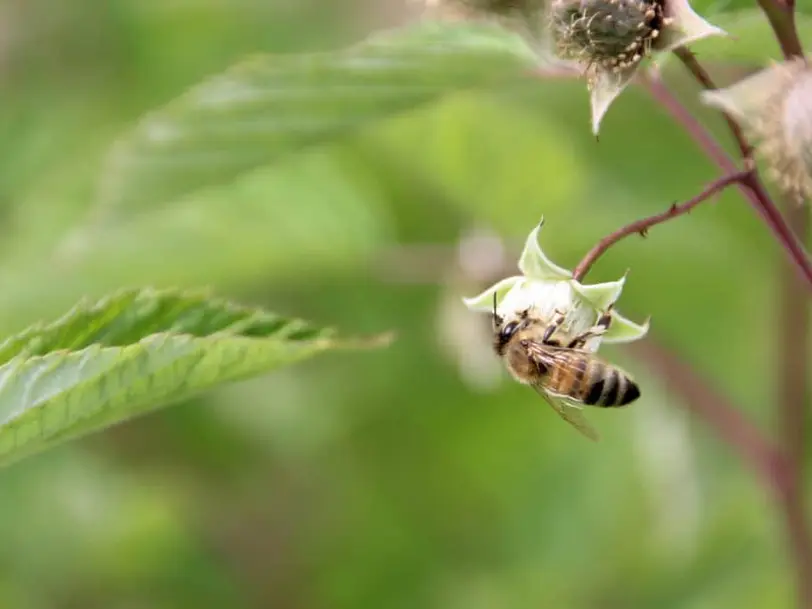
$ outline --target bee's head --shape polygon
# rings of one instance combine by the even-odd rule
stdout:
[[[504,318],[498,315],[496,304],[496,295],[494,293],[493,316],[494,348],[498,355],[503,355],[506,346],[514,335],[522,326],[524,316],[519,320],[511,320],[506,323]]]
[[[492,320],[494,333],[499,332],[504,321],[502,317],[498,315],[497,310],[497,297],[496,292],[494,292],[493,299],[493,314]]]

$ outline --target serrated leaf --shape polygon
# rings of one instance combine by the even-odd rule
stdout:
[[[116,146],[103,173],[101,204],[117,208],[155,204],[173,199],[201,188],[228,181],[248,170],[269,163],[280,156],[350,134],[386,118],[411,110],[458,90],[492,86],[523,74],[537,63],[537,56],[520,36],[491,24],[456,24],[430,22],[378,34],[360,44],[336,53],[257,57],[203,83],[147,117]]]
[[[374,342],[340,340],[329,330],[253,308],[239,306],[201,293],[147,290],[126,290],[93,304],[82,303],[53,324],[34,326],[0,344],[0,466],[54,445],[106,427],[227,382],[260,374],[333,348],[373,346]]]

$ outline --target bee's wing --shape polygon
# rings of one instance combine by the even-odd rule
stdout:
[[[562,418],[578,430],[581,434],[594,441],[599,441],[599,434],[582,413],[582,407],[580,403],[568,397],[550,392],[540,383],[534,383],[533,387],[558,414]],[[564,356],[564,350],[559,348],[553,348],[534,341],[529,341],[525,348],[529,357],[546,367],[561,366],[572,367],[572,360]]]
[[[566,397],[551,393],[546,390],[539,384],[533,384],[532,386],[551,407],[557,412],[560,417],[571,425],[587,438],[596,442],[600,440],[599,434],[586,418],[583,414],[580,404]]]

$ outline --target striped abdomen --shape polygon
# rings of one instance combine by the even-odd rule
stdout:
[[[550,369],[546,385],[550,390],[570,397],[585,404],[603,407],[613,407],[624,406],[636,400],[641,394],[637,384],[619,369],[601,360],[578,353],[571,353],[567,355],[568,365],[558,365]]]

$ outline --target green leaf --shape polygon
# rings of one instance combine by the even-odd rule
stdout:
[[[238,65],[196,87],[150,115],[116,145],[109,158],[101,188],[101,204],[118,208],[139,207],[171,200],[201,188],[230,180],[242,173],[308,146],[326,143],[459,90],[498,85],[525,74],[539,59],[520,36],[491,24],[455,24],[428,22],[375,35],[358,45],[335,53],[258,57]]]
[[[316,327],[300,320],[284,318],[262,310],[239,306],[199,293],[146,290],[126,290],[93,304],[83,302],[53,324],[32,327],[0,344],[0,464],[6,464],[59,443],[101,429],[226,382],[257,375],[333,348],[373,346],[376,341],[339,341],[332,330]]]
[[[519,259],[518,266],[523,275],[536,279],[548,280],[561,279],[565,280],[571,278],[571,272],[553,263],[546,255],[541,248],[539,241],[539,234],[543,224],[543,218],[536,227],[532,230],[525,243],[524,249]]]
[[[349,162],[340,150],[313,150],[240,177],[231,184],[200,191],[178,203],[100,224],[80,220],[74,227],[57,224],[54,199],[67,206],[78,202],[61,200],[58,193],[46,190],[24,200],[26,231],[15,224],[15,235],[0,266],[4,289],[0,295],[0,339],[41,319],[55,318],[84,296],[98,298],[125,286],[142,285],[189,288],[204,285],[219,291],[239,290],[252,282],[275,282],[289,289],[317,280],[330,272],[344,273],[361,266],[365,268],[380,246],[392,240],[392,221],[385,205],[387,200],[368,164]],[[269,205],[268,201],[295,201],[295,205]]]

